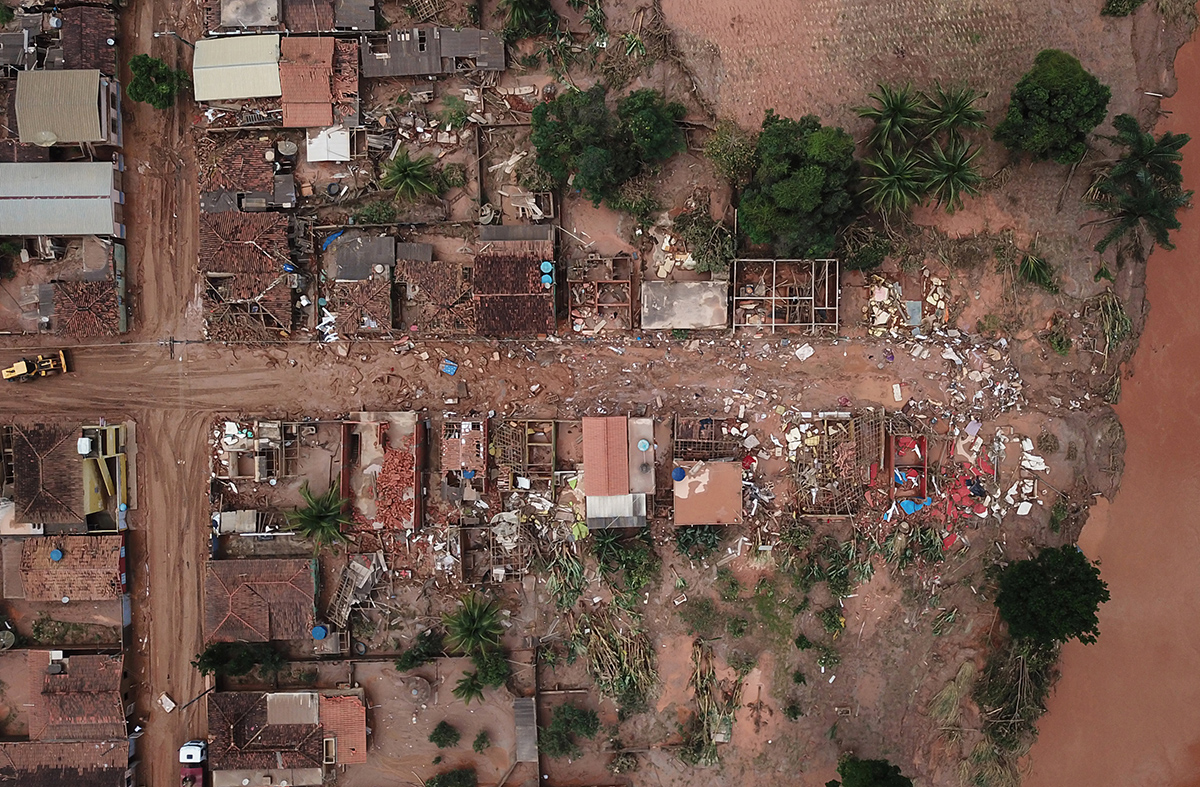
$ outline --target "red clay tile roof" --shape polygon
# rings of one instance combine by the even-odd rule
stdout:
[[[199,262],[201,273],[209,277],[205,297],[209,311],[209,327],[211,335],[214,325],[212,314],[224,304],[245,303],[254,308],[263,322],[284,330],[290,330],[292,297],[283,265],[289,262],[288,217],[280,212],[248,213],[231,211],[220,213],[200,213],[200,247]]]
[[[54,281],[53,286],[53,316],[55,333],[80,338],[88,338],[117,335],[120,327],[116,286],[112,280],[96,281]]]
[[[325,32],[332,31],[334,26],[334,10],[332,0],[283,0],[283,19],[287,30],[293,33],[304,32]],[[284,41],[290,40],[285,37]]]
[[[49,673],[50,659],[48,651],[27,651],[27,661],[31,692],[29,715],[29,735],[32,740],[53,741],[103,741],[117,739],[126,735],[124,708],[120,691],[123,666],[121,656],[89,655],[74,655],[61,662],[63,674]]]
[[[67,596],[74,601],[91,601],[117,599],[121,594],[121,552],[124,540],[123,535],[48,536],[26,539],[21,546],[20,571],[26,599],[32,601],[58,601]],[[58,562],[51,560],[51,551],[61,549],[64,555]]]
[[[475,311],[476,333],[483,336],[496,337],[509,337],[551,333],[554,328],[554,309],[552,296],[547,292],[543,294],[475,296],[476,307]]]
[[[116,16],[110,9],[91,6],[78,6],[61,9],[63,23],[60,33],[65,69],[95,69],[110,77],[117,76],[116,47],[107,45],[107,38],[117,39]]]
[[[271,770],[301,768],[321,768],[323,760],[323,736],[320,724],[267,724],[267,694],[263,692],[225,692],[211,694],[207,697],[210,765],[213,770]]]
[[[361,334],[374,334],[391,332],[392,326],[392,288],[390,279],[381,278],[347,282],[337,282],[330,287],[331,309],[337,311],[336,328],[339,335],[346,336]],[[375,327],[366,326],[368,319]]]
[[[76,450],[76,438],[80,435],[79,424],[40,424],[24,425],[12,424],[10,428],[15,481],[13,495],[18,521],[46,524],[75,524],[84,522],[83,507],[83,474],[82,464]]]
[[[281,40],[280,76],[282,93],[283,127],[328,127],[333,122],[332,91],[331,87],[334,52],[334,39],[330,37],[286,37]],[[329,8],[331,26],[333,8]]]
[[[540,260],[532,255],[480,255],[475,258],[474,277],[474,291],[476,295],[501,295],[534,294],[546,292],[541,283]]]
[[[628,425],[626,417],[583,417],[583,451],[584,491],[586,496],[609,496],[629,494],[630,488],[628,468]]]
[[[355,120],[358,116],[359,81],[359,64],[358,41],[336,40],[334,53],[332,87],[335,115],[339,121],[346,119]]]
[[[270,143],[253,138],[238,138],[207,151],[202,151],[199,157],[199,185],[202,193],[224,190],[239,192],[272,192],[274,187],[274,168],[272,163],[266,160],[266,155],[270,148]]]
[[[28,741],[0,741],[0,781],[26,787],[125,787],[125,772],[128,767],[128,739],[122,735],[122,739],[71,743]]]
[[[356,696],[343,696],[329,697],[321,695],[319,699],[319,719],[324,731],[324,737],[336,739],[336,764],[358,764],[367,762],[366,709],[361,699]]]
[[[316,588],[315,561],[308,559],[244,559],[210,561],[207,565],[205,579],[205,641],[266,641],[302,639],[310,635],[313,623]]]

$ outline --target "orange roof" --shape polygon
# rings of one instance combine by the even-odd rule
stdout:
[[[358,764],[367,762],[366,717],[366,708],[357,696],[330,696],[320,695],[319,700],[319,718],[325,737],[333,737],[336,741],[336,764]]]
[[[626,416],[609,417],[583,417],[584,490],[585,496],[603,496],[624,495],[630,492],[628,459],[628,429]]]
[[[334,41],[331,37],[285,37],[280,44],[281,56],[280,65],[281,99],[284,127],[296,127],[305,128],[330,126],[333,122],[332,99],[332,77]]]

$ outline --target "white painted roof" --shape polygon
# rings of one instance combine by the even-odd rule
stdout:
[[[37,163],[0,163],[0,236],[21,236],[44,235],[52,236],[109,235],[114,231],[113,168],[112,162],[41,162]]]
[[[219,38],[209,38],[196,41],[193,63],[193,88],[196,101],[228,100],[282,96],[279,68],[280,40],[279,35],[238,35]]]

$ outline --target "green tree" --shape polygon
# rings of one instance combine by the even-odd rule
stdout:
[[[429,741],[433,743],[439,748],[448,748],[456,746],[461,739],[461,734],[454,726],[443,720],[436,725],[429,737]]]
[[[944,149],[938,141],[933,141],[929,152],[921,155],[923,164],[921,171],[927,191],[949,214],[962,207],[963,195],[977,196],[983,179],[974,163],[980,152],[980,148],[971,148],[963,139],[955,139]]]
[[[15,18],[15,14],[11,6],[10,6],[5,3],[0,3],[0,26],[6,25]]]
[[[872,145],[879,148],[903,145],[912,142],[919,136],[923,120],[922,113],[925,97],[908,83],[898,88],[879,83],[877,91],[867,94],[874,104],[856,107],[855,112],[861,117],[872,120],[874,124],[869,140]]]
[[[311,539],[316,550],[348,540],[342,532],[342,526],[351,524],[352,520],[346,512],[347,500],[341,497],[336,478],[325,494],[316,497],[312,493],[306,480],[303,484],[300,491],[305,506],[285,513],[289,527],[301,537]]]
[[[285,657],[268,643],[254,642],[213,642],[201,653],[197,655],[192,664],[205,676],[211,675],[236,677],[248,674],[258,666],[261,674],[271,674],[279,672],[286,664]]]
[[[1059,548],[1044,547],[1036,557],[1011,564],[1001,574],[996,603],[1000,615],[1005,619],[1014,638],[1029,640],[1047,648],[1074,638],[1085,644],[1095,642],[1099,633],[1097,612],[1100,604],[1110,600],[1107,585],[1100,577],[1099,569],[1074,546],[1064,545]]]
[[[926,181],[920,165],[921,159],[915,150],[908,148],[895,149],[885,148],[876,155],[863,159],[866,173],[863,177],[863,190],[868,206],[884,214],[899,214],[907,212],[920,203],[926,191]]]
[[[132,78],[127,88],[127,94],[132,100],[149,104],[158,109],[167,109],[174,105],[179,92],[191,83],[185,71],[172,69],[161,59],[153,58],[146,54],[140,54],[133,57],[129,62]]]
[[[618,103],[617,114],[631,137],[637,157],[643,164],[655,164],[666,160],[687,148],[684,134],[678,123],[686,114],[686,108],[678,102],[666,103],[662,93],[652,89],[642,89],[631,92]]]
[[[410,647],[401,653],[395,661],[394,665],[397,671],[407,672],[431,661],[443,652],[442,633],[434,629],[428,629],[419,633]]]
[[[498,648],[503,630],[500,620],[500,608],[496,602],[475,594],[470,594],[461,598],[461,607],[454,612],[444,616],[443,621],[447,634],[447,641],[452,649],[473,655],[491,649]]]
[[[477,787],[477,776],[474,768],[460,768],[436,775],[424,782],[424,787]]]
[[[951,143],[962,139],[962,131],[984,129],[984,111],[975,106],[979,100],[986,97],[988,93],[980,93],[967,86],[944,88],[940,83],[936,83],[932,94],[925,96],[924,114],[926,131],[931,137],[945,134]]]
[[[781,117],[768,109],[756,145],[756,171],[739,207],[739,221],[747,237],[755,244],[773,244],[777,256],[825,257],[835,249],[838,233],[850,223],[859,211],[854,196],[858,178],[857,165],[853,157],[854,140],[841,128],[822,126],[817,116],[806,116],[799,121]]]
[[[537,163],[561,185],[566,183],[572,172],[578,169],[576,160],[588,147],[627,154],[631,139],[618,140],[619,132],[618,124],[606,105],[606,89],[600,84],[586,91],[569,90],[553,100],[539,104],[532,113],[531,140],[537,152]],[[624,148],[618,147],[618,142],[624,142]],[[622,169],[630,169],[626,164]]]
[[[505,16],[504,34],[506,39],[513,41],[547,34],[553,31],[558,21],[558,16],[554,11],[549,0],[500,0],[500,10]]]
[[[842,758],[837,769],[842,781],[834,780],[826,783],[826,787],[876,787],[912,787],[912,781],[903,776],[898,766],[892,765],[886,760],[865,760],[852,756]]]
[[[1087,136],[1104,119],[1111,94],[1110,89],[1082,67],[1075,57],[1061,50],[1046,49],[1037,55],[1032,69],[1022,77],[1013,90],[1005,119],[995,129],[995,138],[1011,150],[1029,152],[1037,159],[1050,159],[1065,164],[1077,163],[1085,153]]]
[[[461,678],[457,681],[452,693],[456,698],[461,700],[468,705],[473,701],[482,701],[484,697],[483,690],[484,686],[477,673],[473,672],[465,672]]]
[[[395,200],[400,201],[412,201],[423,195],[437,193],[438,178],[434,168],[435,158],[430,155],[423,155],[413,159],[406,148],[401,147],[396,156],[383,164],[383,171],[380,178],[380,185],[383,189],[395,191]]]

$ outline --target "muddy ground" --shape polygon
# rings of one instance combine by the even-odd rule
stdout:
[[[208,428],[216,414],[331,416],[356,409],[437,408],[457,384],[435,370],[440,357],[476,361],[460,372],[476,402],[505,413],[567,417],[653,404],[661,414],[713,414],[732,389],[758,388],[813,408],[895,403],[891,388],[899,382],[905,399],[944,401],[954,369],[939,357],[917,362],[903,352],[879,369],[881,344],[847,325],[851,339],[815,341],[816,355],[801,365],[777,337],[715,338],[698,346],[657,336],[611,342],[422,344],[405,356],[392,355],[386,345],[356,344],[344,356],[306,343],[259,349],[198,344],[203,327],[196,273],[196,176],[189,136],[191,104],[164,114],[127,101],[126,187],[134,329],[120,345],[76,348],[74,373],[24,389],[2,405],[5,414],[132,416],[138,423],[140,495],[130,543],[135,606],[132,668],[139,682],[138,712],[149,721],[140,744],[142,785],[173,784],[177,743],[204,734],[203,703],[168,715],[151,701],[164,691],[182,704],[206,688],[189,662],[200,649],[201,576],[208,535]],[[989,93],[989,119],[994,121],[1011,85],[1043,45],[1072,49],[1114,91],[1113,112],[1143,110],[1142,91],[1171,92],[1171,41],[1149,3],[1129,20],[1101,19],[1092,4],[976,1],[965,10],[919,0],[886,5],[834,0],[799,5],[666,0],[665,11],[704,97],[721,112],[752,127],[768,107],[793,116],[813,112],[862,132],[849,113],[879,78],[912,78],[918,85],[964,77]],[[815,785],[828,779],[839,749],[890,758],[933,784],[956,784],[955,758],[923,713],[924,705],[966,659],[977,659],[993,621],[989,605],[973,602],[970,583],[999,528],[948,568],[963,614],[950,636],[934,637],[927,624],[928,597],[912,591],[913,578],[880,572],[848,602],[844,662],[834,683],[819,683],[812,659],[755,634],[742,647],[762,651],[746,682],[746,702],[719,768],[702,772],[704,780],[735,785],[753,774],[780,773]],[[971,332],[986,315],[1000,312],[1010,326],[1011,358],[1026,384],[1024,411],[989,419],[987,429],[1010,423],[1025,435],[1053,431],[1065,449],[1053,462],[1055,480],[1085,500],[1093,491],[1111,495],[1119,481],[1121,441],[1098,394],[1071,410],[1072,392],[1103,390],[1112,374],[1100,373],[1092,355],[1054,356],[1039,337],[1049,313],[1079,311],[1083,300],[1099,291],[1079,197],[1086,183],[1055,166],[1019,164],[953,218],[923,212],[918,218],[959,236],[985,235],[982,254],[931,245],[925,262],[955,282],[958,327]],[[686,700],[687,635],[669,603],[675,588],[665,577],[648,612],[658,623],[662,683],[654,709],[621,731],[628,745],[670,742]],[[136,0],[122,13],[124,51],[150,53],[186,67],[191,52],[171,38],[152,39],[152,30],[167,28],[198,35],[199,5]],[[1022,247],[1044,243],[1065,281],[1061,297],[1015,290],[994,275],[994,238],[1006,229]],[[631,781],[687,784],[697,778],[667,750],[653,749]],[[1032,544],[1053,541],[1042,516],[1005,524],[1002,537],[1008,557],[1024,556]],[[594,748],[580,765],[551,765],[555,785],[614,781]],[[1118,290],[1135,319],[1141,315],[1139,271],[1130,265],[1119,272]],[[610,11],[611,28],[631,24],[635,5],[619,1]],[[678,566],[695,588],[711,581],[716,569]],[[779,710],[790,699],[804,702],[807,714],[793,724]],[[797,667],[811,674],[808,685],[794,689],[783,680]],[[1005,172],[1006,156],[988,144],[989,170]],[[762,568],[738,564],[749,589]],[[754,602],[748,591],[726,613]],[[1081,448],[1068,463],[1065,447],[1074,441]],[[377,383],[388,372],[400,382]]]

